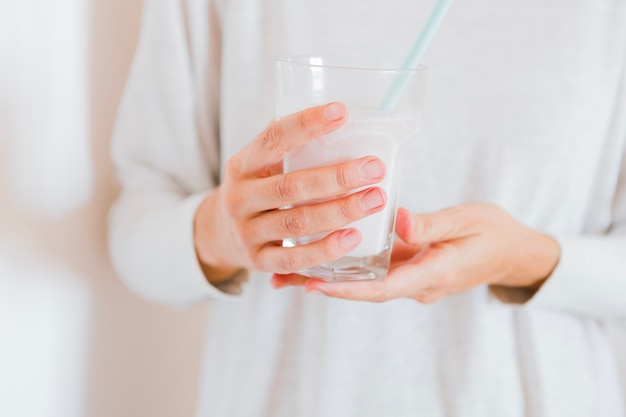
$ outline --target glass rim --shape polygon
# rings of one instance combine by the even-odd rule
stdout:
[[[401,64],[388,59],[377,58],[369,56],[346,56],[322,55],[294,55],[292,56],[279,57],[275,60],[276,64],[290,65],[296,67],[318,68],[322,69],[341,70],[372,72],[386,72],[416,74],[428,72],[428,65],[420,64],[415,68],[408,69],[401,68]],[[368,65],[359,65],[358,63],[368,63]]]

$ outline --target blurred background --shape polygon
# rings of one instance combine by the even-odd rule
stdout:
[[[106,220],[108,207],[118,191],[109,155],[109,144],[116,111],[137,40],[142,0],[0,0],[0,417],[85,417],[193,416],[206,306],[178,312],[143,302],[127,290],[116,277],[108,261],[106,251]],[[626,322],[609,325],[626,377]]]
[[[137,40],[141,8],[141,0],[0,0],[0,417],[193,416],[205,309],[201,308],[177,312],[143,302],[127,290],[114,275],[106,254],[106,212],[118,190],[108,151],[115,114]]]

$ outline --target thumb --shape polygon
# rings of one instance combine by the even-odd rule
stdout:
[[[399,238],[411,245],[416,245],[427,244],[446,241],[463,237],[460,231],[464,229],[462,222],[463,216],[459,216],[454,209],[450,209],[428,214],[413,214],[408,210],[404,208],[399,208],[397,213],[396,232]]]

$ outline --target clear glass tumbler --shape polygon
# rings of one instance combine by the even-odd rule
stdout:
[[[386,177],[377,185],[387,193],[388,202],[383,210],[346,226],[357,228],[363,236],[361,244],[347,255],[335,261],[319,265],[299,272],[304,275],[332,281],[379,279],[387,276],[394,234],[398,187],[404,158],[403,145],[410,140],[415,140],[427,76],[427,69],[421,66],[413,70],[399,69],[399,65],[376,59],[361,58],[303,57],[280,58],[276,63],[276,114],[278,118],[310,107],[337,101],[344,103],[348,109],[348,119],[346,124],[333,133],[322,136],[290,152],[284,159],[284,173],[333,164],[352,159],[373,155],[383,160],[386,166]],[[393,109],[389,110],[381,109],[383,101],[398,78],[403,76],[406,84]],[[322,238],[327,234],[284,239],[283,246],[289,247],[311,243]]]

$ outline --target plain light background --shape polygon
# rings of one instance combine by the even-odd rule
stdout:
[[[205,307],[177,312],[143,302],[125,288],[115,276],[108,261],[105,247],[107,210],[118,190],[109,156],[109,143],[115,114],[137,39],[141,0],[0,0],[0,416],[15,417],[138,417],[186,417],[194,414]]]
[[[144,302],[121,285],[108,262],[105,243],[107,210],[118,190],[109,156],[109,144],[115,113],[136,43],[142,0],[0,0],[0,416],[23,417],[137,417],[191,417],[194,412],[206,306],[178,312]],[[614,324],[613,333],[626,371],[626,324]]]

